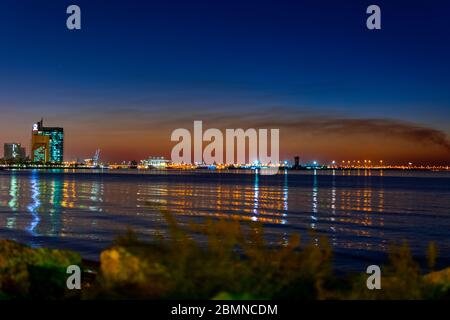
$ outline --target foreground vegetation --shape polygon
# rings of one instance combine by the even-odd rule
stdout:
[[[391,248],[389,255],[389,264],[383,267],[382,290],[368,290],[366,286],[367,274],[336,277],[331,270],[332,251],[325,238],[310,237],[312,241],[302,244],[299,236],[294,235],[289,240],[274,246],[269,245],[264,241],[262,225],[255,223],[243,226],[237,221],[209,221],[202,226],[192,225],[188,230],[179,226],[170,214],[163,212],[169,225],[169,237],[158,236],[150,243],[142,242],[130,231],[125,235],[118,237],[112,246],[101,253],[99,263],[83,261],[79,254],[66,250],[33,249],[9,240],[0,240],[0,298],[7,299],[150,299],[365,299],[437,299],[450,298],[450,269],[423,275],[418,265],[413,259],[406,243]],[[68,265],[79,265],[83,268],[82,290],[67,290],[66,285]],[[436,247],[431,243],[428,252],[429,269],[434,267],[437,253]],[[200,236],[207,237],[207,245],[201,245],[194,238]]]

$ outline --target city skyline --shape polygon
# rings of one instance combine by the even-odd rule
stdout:
[[[0,145],[4,148],[0,158],[0,301],[19,301],[110,301],[114,314],[132,315],[138,310],[115,301],[138,301],[153,316],[161,311],[163,317],[279,316],[308,314],[301,304],[306,300],[314,312],[326,309],[308,301],[394,301],[447,300],[450,294],[450,0],[417,1],[405,0],[221,0],[0,0]],[[21,311],[14,302],[13,315]]]
[[[0,53],[0,144],[11,142],[21,143],[30,152],[30,126],[43,116],[47,123],[65,128],[65,160],[91,157],[97,149],[102,149],[102,159],[113,162],[144,159],[151,155],[169,156],[174,143],[170,141],[170,133],[177,128],[190,128],[194,120],[202,120],[207,128],[280,128],[280,159],[291,159],[298,154],[305,161],[316,160],[322,162],[345,159],[380,159],[394,163],[415,163],[448,164],[450,157],[450,99],[449,95],[450,81],[450,45],[446,40],[449,21],[445,14],[448,3],[412,5],[405,1],[393,3],[379,1],[383,14],[383,29],[372,32],[365,28],[365,5],[327,2],[326,6],[304,2],[292,3],[283,0],[276,7],[258,2],[214,4],[201,1],[187,5],[177,1],[173,4],[109,1],[107,6],[99,2],[76,1],[83,11],[83,28],[72,33],[65,28],[65,2],[38,1],[33,4],[4,1],[0,6],[0,35],[6,40]]]
[[[101,149],[96,149],[93,158],[79,157],[68,159],[64,158],[64,128],[60,127],[48,127],[44,126],[44,117],[39,121],[32,124],[30,151],[28,154],[25,147],[22,143],[12,142],[4,142],[4,157],[0,159],[18,161],[26,161],[38,163],[60,163],[64,162],[69,163],[77,162],[82,163],[87,161],[99,163],[99,156]],[[348,157],[344,159],[334,158],[321,161],[312,160],[300,162],[305,165],[328,165],[332,167],[371,167],[408,166],[419,167],[426,166],[433,167],[435,166],[448,167],[448,163],[437,164],[428,162],[416,163],[406,162],[387,161],[377,157],[373,158],[350,158]],[[166,163],[170,162],[170,157],[150,155],[140,158],[128,159],[122,159],[118,161],[113,161],[107,160],[102,163],[123,163],[136,161],[145,162],[150,162],[153,158]],[[277,164],[292,165],[298,166],[300,157],[296,155],[292,158],[281,158]],[[239,164],[252,164],[248,161],[244,163],[235,162],[231,163],[224,162],[222,163],[228,165]],[[249,146],[247,140],[245,151],[247,160],[249,155],[247,154]],[[445,144],[445,141],[436,140],[435,144]],[[203,148],[211,142],[203,140]],[[192,135],[194,130],[190,130]],[[226,147],[226,143],[222,147]],[[269,153],[271,152],[269,145]],[[420,128],[415,129],[420,131]]]

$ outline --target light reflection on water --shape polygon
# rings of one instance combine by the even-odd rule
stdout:
[[[163,218],[159,210],[167,210],[176,215],[181,223],[202,222],[204,217],[221,217],[246,221],[259,221],[264,223],[268,239],[287,244],[290,234],[297,231],[304,238],[309,238],[308,231],[315,230],[314,241],[318,241],[318,235],[326,235],[345,268],[353,263],[344,256],[368,258],[385,251],[389,242],[407,239],[416,254],[423,254],[429,241],[436,241],[439,245],[441,258],[449,262],[450,254],[450,176],[440,175],[406,176],[361,170],[361,172],[331,171],[327,173],[314,171],[303,174],[282,171],[276,176],[263,176],[254,172],[242,174],[237,173],[221,174],[197,172],[164,174],[133,174],[80,172],[6,171],[0,173],[0,237],[14,239],[37,246],[66,247],[77,250],[89,258],[97,258],[98,252],[109,244],[116,235],[131,226],[141,237],[147,239],[164,228]]]
[[[36,230],[35,230],[40,221],[38,210],[41,204],[40,201],[40,190],[39,181],[37,173],[33,170],[30,180],[31,195],[32,201],[28,206],[28,210],[31,214],[31,219],[29,227],[27,227],[27,231],[31,233],[31,235],[36,236]]]

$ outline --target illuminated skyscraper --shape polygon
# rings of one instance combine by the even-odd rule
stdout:
[[[41,121],[33,125],[32,135],[31,158],[33,162],[48,162],[59,163],[63,161],[64,143],[64,132],[63,128],[53,127],[43,127],[43,119]]]
[[[14,161],[21,160],[25,160],[26,155],[25,154],[25,148],[22,147],[21,144],[17,143],[5,143],[4,146],[4,159],[7,160],[16,160]]]

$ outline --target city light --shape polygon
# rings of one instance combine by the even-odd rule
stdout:
[[[278,163],[262,163],[258,160],[254,160],[252,164],[237,164],[233,163],[207,164],[198,162],[193,164],[186,163],[176,164],[162,156],[153,156],[138,162],[128,161],[117,163],[100,162],[100,149],[96,150],[94,156],[81,162],[77,161],[62,161],[64,150],[64,132],[63,128],[51,127],[43,127],[43,120],[32,125],[32,148],[30,156],[27,158],[25,148],[19,143],[4,143],[4,156],[0,163],[0,168],[10,168],[14,169],[27,168],[50,168],[91,169],[108,169],[112,170],[125,169],[131,169],[148,170],[155,169],[164,170],[177,169],[188,170],[199,169],[218,170],[247,169],[254,170],[262,168],[277,168],[281,167],[292,170],[327,169],[353,169],[357,170],[361,169],[384,170],[390,169],[413,170],[449,170],[449,165],[415,165],[411,162],[404,164],[388,164],[383,160],[372,161],[371,159],[354,159],[332,160],[329,166],[319,164],[318,160],[313,160],[310,165],[301,165],[299,161],[299,157],[294,157],[294,165],[290,165],[288,159]]]

